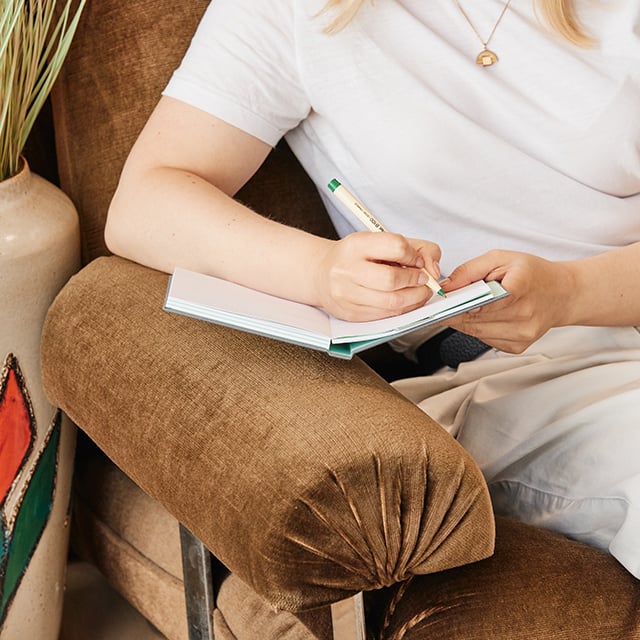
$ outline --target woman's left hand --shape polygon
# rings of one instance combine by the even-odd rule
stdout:
[[[499,281],[509,293],[508,297],[448,320],[446,325],[468,334],[475,336],[493,347],[509,353],[520,353],[544,334],[552,327],[567,324],[566,318],[571,295],[575,288],[572,272],[567,263],[549,261],[529,254],[511,251],[493,250],[459,266],[441,284],[446,293],[480,279]]]

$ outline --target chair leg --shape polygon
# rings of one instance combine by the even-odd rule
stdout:
[[[212,555],[200,540],[185,527],[180,524],[180,534],[185,596],[187,613],[189,640],[214,640],[213,627],[213,613],[215,606],[215,596],[212,571]],[[331,610],[334,640],[366,640],[366,631],[363,596],[362,592],[352,597],[333,604]]]
[[[331,605],[331,611],[334,640],[366,640],[366,630],[363,594],[360,592],[354,596]]]
[[[188,640],[214,640],[213,627],[213,613],[215,606],[215,596],[212,571],[212,555],[198,538],[182,525],[180,525],[181,550],[188,626]]]

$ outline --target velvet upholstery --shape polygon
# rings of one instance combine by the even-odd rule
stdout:
[[[638,582],[611,556],[584,544],[569,540],[558,534],[534,528],[509,519],[496,518],[496,551],[490,559],[434,575],[418,576],[379,595],[384,603],[378,610],[387,614],[379,636],[387,640],[628,640],[640,638],[640,591]]]
[[[638,585],[608,555],[524,525],[498,520],[496,553],[492,557],[494,525],[486,488],[474,463],[460,447],[424,414],[396,393],[361,360],[337,361],[318,353],[165,313],[161,309],[168,276],[107,254],[102,235],[108,205],[128,151],[186,45],[208,0],[177,3],[167,0],[90,0],[52,99],[60,183],[80,211],[85,269],[70,281],[49,311],[42,341],[43,377],[47,393],[120,468],[103,456],[79,459],[76,476],[73,540],[76,553],[95,563],[121,593],[171,640],[186,640],[176,526],[180,519],[227,565],[215,575],[220,587],[215,640],[329,640],[327,603],[364,588],[372,638],[388,640],[640,639]],[[260,212],[327,236],[334,233],[313,187],[285,146],[276,150],[238,196]]]
[[[438,571],[488,556],[494,546],[490,507],[485,485],[474,462],[442,428],[400,395],[359,360],[341,361],[312,351],[164,312],[162,307],[168,276],[113,256],[96,259],[69,282],[50,311],[44,333],[43,368],[47,393],[121,469],[190,529],[223,562],[276,607],[293,610],[319,606],[363,590],[379,589],[419,573]],[[66,340],[57,332],[65,324]]]
[[[393,587],[365,594],[371,638],[385,640],[625,640],[640,637],[640,593],[637,582],[612,557],[580,543],[506,519],[497,518],[496,550],[492,558],[451,570],[413,578]],[[77,483],[73,535],[75,549],[101,569],[161,631],[174,640],[187,640],[176,560],[180,554],[174,519],[107,461],[84,455],[78,470],[82,483]],[[276,610],[234,574],[225,574],[220,586],[214,620],[215,640],[255,640],[266,638],[293,640],[332,640],[327,607],[296,614]]]

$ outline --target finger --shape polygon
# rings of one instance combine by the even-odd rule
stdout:
[[[446,279],[440,283],[445,292],[454,290],[479,280],[500,280],[504,274],[504,252],[495,250],[497,251],[491,251],[468,261],[456,267]]]
[[[362,233],[353,234],[355,242],[363,245],[361,250],[368,260],[375,262],[380,262],[405,266],[421,268],[424,266],[424,261],[418,250],[402,235],[388,232],[384,233],[380,233],[360,232]]]
[[[343,316],[347,320],[360,321],[395,316],[422,307],[433,294],[427,287],[421,286],[419,287],[408,287],[403,289],[391,291],[380,291],[363,287],[358,287],[353,290],[348,303],[342,302]]]
[[[535,326],[507,321],[485,322],[476,322],[462,317],[469,314],[464,314],[451,320],[447,325],[464,333],[475,337],[495,348],[508,353],[520,353],[540,337],[540,333]]]
[[[429,279],[427,273],[422,269],[411,267],[405,267],[393,264],[374,262],[368,262],[364,263],[359,263],[353,267],[351,274],[352,278],[360,285],[370,289],[384,292],[389,291],[395,291],[411,287],[416,287],[425,286]]]

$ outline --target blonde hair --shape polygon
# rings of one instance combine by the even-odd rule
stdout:
[[[578,19],[574,0],[535,0],[536,7],[552,29],[570,42],[581,47],[588,47],[593,44],[593,40],[586,32]],[[331,33],[343,29],[353,18],[366,0],[328,0],[323,10],[337,9],[337,13],[326,30]]]

